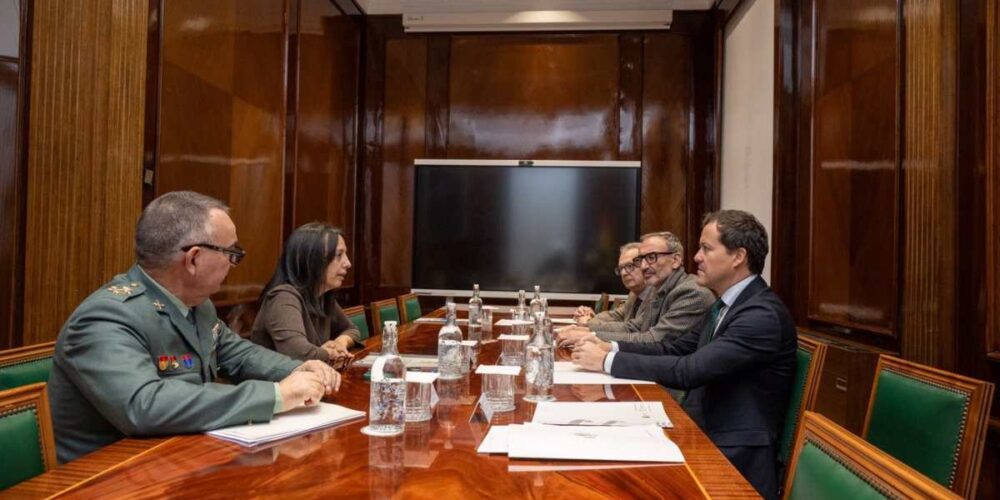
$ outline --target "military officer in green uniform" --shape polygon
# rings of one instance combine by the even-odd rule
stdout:
[[[59,333],[48,387],[59,461],[64,463],[125,437],[200,432],[231,425],[268,421],[277,413],[315,402],[339,388],[340,375],[326,364],[316,361],[301,363],[240,338],[219,319],[208,296],[218,291],[230,268],[240,262],[245,253],[237,244],[236,230],[224,203],[194,192],[171,192],[156,199],[143,211],[136,228],[137,264],[90,295],[72,314]],[[233,384],[216,383],[218,375],[231,380]]]

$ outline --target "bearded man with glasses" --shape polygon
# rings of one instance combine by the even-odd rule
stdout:
[[[669,341],[678,337],[683,333],[699,324],[715,299],[711,291],[697,284],[695,276],[687,274],[683,266],[683,247],[679,239],[672,233],[666,231],[646,234],[641,237],[637,256],[632,261],[633,266],[637,266],[647,288],[645,300],[649,306],[641,319],[629,328],[623,339],[620,332],[601,331],[594,326],[573,326],[557,331],[557,339],[560,346],[569,346],[594,338],[609,341],[625,340],[633,342],[654,342]]]
[[[247,253],[238,245],[235,225],[228,214],[228,207],[216,199],[193,192],[171,192],[155,199],[144,209],[137,224],[135,242],[137,262],[127,273],[116,276],[88,297],[70,316],[57,338],[48,388],[58,459],[64,463],[125,437],[203,432],[230,425],[269,421],[275,414],[300,406],[318,403],[323,396],[339,389],[340,375],[320,360],[302,363],[242,339],[220,320],[209,297],[219,290],[230,269],[239,263]],[[220,376],[234,383],[217,383]]]

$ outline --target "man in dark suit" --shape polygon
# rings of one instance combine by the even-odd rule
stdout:
[[[795,368],[796,332],[788,310],[760,276],[768,249],[766,230],[752,214],[736,210],[725,210],[709,214],[704,219],[699,251],[695,257],[698,283],[709,288],[719,296],[700,326],[671,342],[649,343],[608,343],[590,338],[577,345],[572,356],[575,363],[587,369],[605,371],[616,377],[653,380],[667,387],[689,391],[681,405],[734,465],[765,498],[777,498],[778,485],[777,444],[793,382]]]

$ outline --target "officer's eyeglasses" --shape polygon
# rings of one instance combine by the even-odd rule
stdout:
[[[624,265],[618,266],[614,268],[614,275],[620,276],[623,274],[630,273],[634,272],[637,268],[636,264],[630,262]]]
[[[187,251],[194,247],[199,247],[220,252],[226,255],[230,263],[234,266],[238,265],[246,255],[246,251],[237,244],[235,244],[230,247],[222,247],[207,243],[198,243],[196,244],[188,245],[180,248],[183,251]]]
[[[656,263],[660,255],[671,255],[677,253],[676,251],[669,251],[665,252],[651,252],[646,254],[642,254],[633,259],[632,264],[638,267],[643,260],[648,264],[652,264]]]

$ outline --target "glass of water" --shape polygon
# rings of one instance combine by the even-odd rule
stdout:
[[[483,390],[487,400],[490,404],[495,412],[505,412],[515,410],[514,397],[514,376],[501,374],[488,373],[483,375]]]
[[[405,422],[422,422],[430,420],[432,416],[431,399],[432,383],[414,382],[407,382],[406,406],[405,411],[406,415]]]
[[[502,341],[502,352],[501,359],[503,365],[518,366],[523,365],[524,360],[525,346],[525,340],[507,338],[503,338]]]

